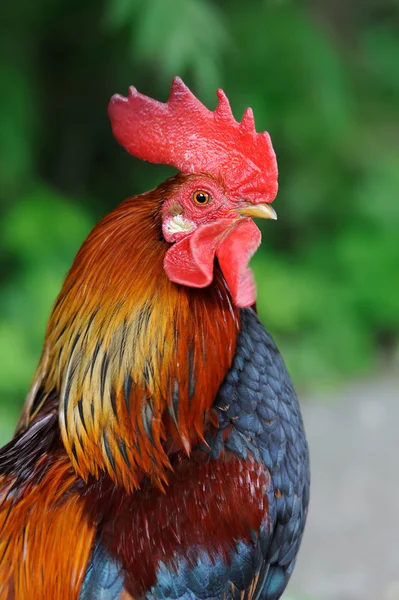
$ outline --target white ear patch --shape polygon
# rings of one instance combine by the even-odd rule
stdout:
[[[184,217],[180,214],[174,216],[167,219],[164,224],[164,227],[169,236],[172,236],[177,233],[186,233],[195,230],[197,226],[194,222]]]

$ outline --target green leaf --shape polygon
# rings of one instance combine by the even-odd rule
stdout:
[[[35,266],[40,263],[52,264],[70,260],[90,230],[91,222],[83,208],[65,199],[58,193],[44,186],[34,188],[31,192],[20,198],[6,214],[0,226],[0,234],[1,244],[4,249],[15,254],[25,263]]]
[[[156,65],[161,81],[166,84],[177,74],[183,75],[190,72],[197,84],[205,87],[205,94],[219,85],[221,76],[219,66],[221,55],[228,43],[228,36],[223,14],[218,7],[206,0],[149,0],[145,2],[118,0],[110,5],[108,19],[111,27],[127,26],[130,30],[131,48],[132,56]]]
[[[20,188],[32,175],[35,161],[34,148],[38,118],[35,107],[36,93],[34,84],[20,66],[12,68],[12,61],[7,66],[0,64],[0,182],[0,201],[6,202],[8,196]]]

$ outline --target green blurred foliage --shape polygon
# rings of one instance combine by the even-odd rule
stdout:
[[[130,84],[155,97],[166,100],[172,75],[179,74],[211,109],[215,107],[215,87],[223,86],[239,119],[248,104],[254,108],[258,130],[269,130],[279,159],[280,190],[276,205],[280,221],[263,226],[264,244],[252,262],[259,286],[259,313],[279,344],[298,386],[313,388],[378,367],[381,350],[394,352],[399,331],[399,201],[399,75],[399,2],[395,0],[365,0],[356,4],[338,0],[299,1],[291,0],[79,0],[36,1],[18,0],[1,7],[0,33],[0,440],[9,434],[14,412],[19,410],[40,354],[46,320],[72,258],[92,225],[123,198],[153,187],[173,172],[168,167],[146,165],[129,156],[113,141],[106,113],[107,101],[114,92],[125,93]]]

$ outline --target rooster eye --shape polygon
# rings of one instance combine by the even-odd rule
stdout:
[[[207,204],[210,202],[211,198],[210,194],[206,192],[201,190],[198,190],[194,192],[193,197],[194,203],[202,206]]]

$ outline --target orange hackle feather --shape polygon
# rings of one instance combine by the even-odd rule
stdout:
[[[124,202],[97,225],[80,250],[62,288],[49,322],[42,356],[19,429],[24,430],[55,389],[60,395],[60,425],[63,443],[77,473],[87,482],[90,473],[96,477],[105,470],[114,481],[131,490],[139,486],[141,478],[146,475],[161,488],[167,481],[166,473],[170,465],[164,441],[172,436],[176,446],[189,453],[192,445],[203,439],[205,417],[232,361],[239,322],[237,309],[233,307],[220,271],[216,274],[214,282],[205,290],[195,290],[172,284],[164,273],[163,260],[170,245],[163,240],[161,228],[161,203],[191,175],[178,175],[155,190]]]
[[[77,600],[87,565],[95,533],[95,529],[84,512],[84,502],[76,485],[77,479],[66,454],[51,461],[40,478],[37,473],[33,473],[27,482],[17,482],[13,476],[0,478],[0,600],[53,600],[57,599],[70,600]]]

